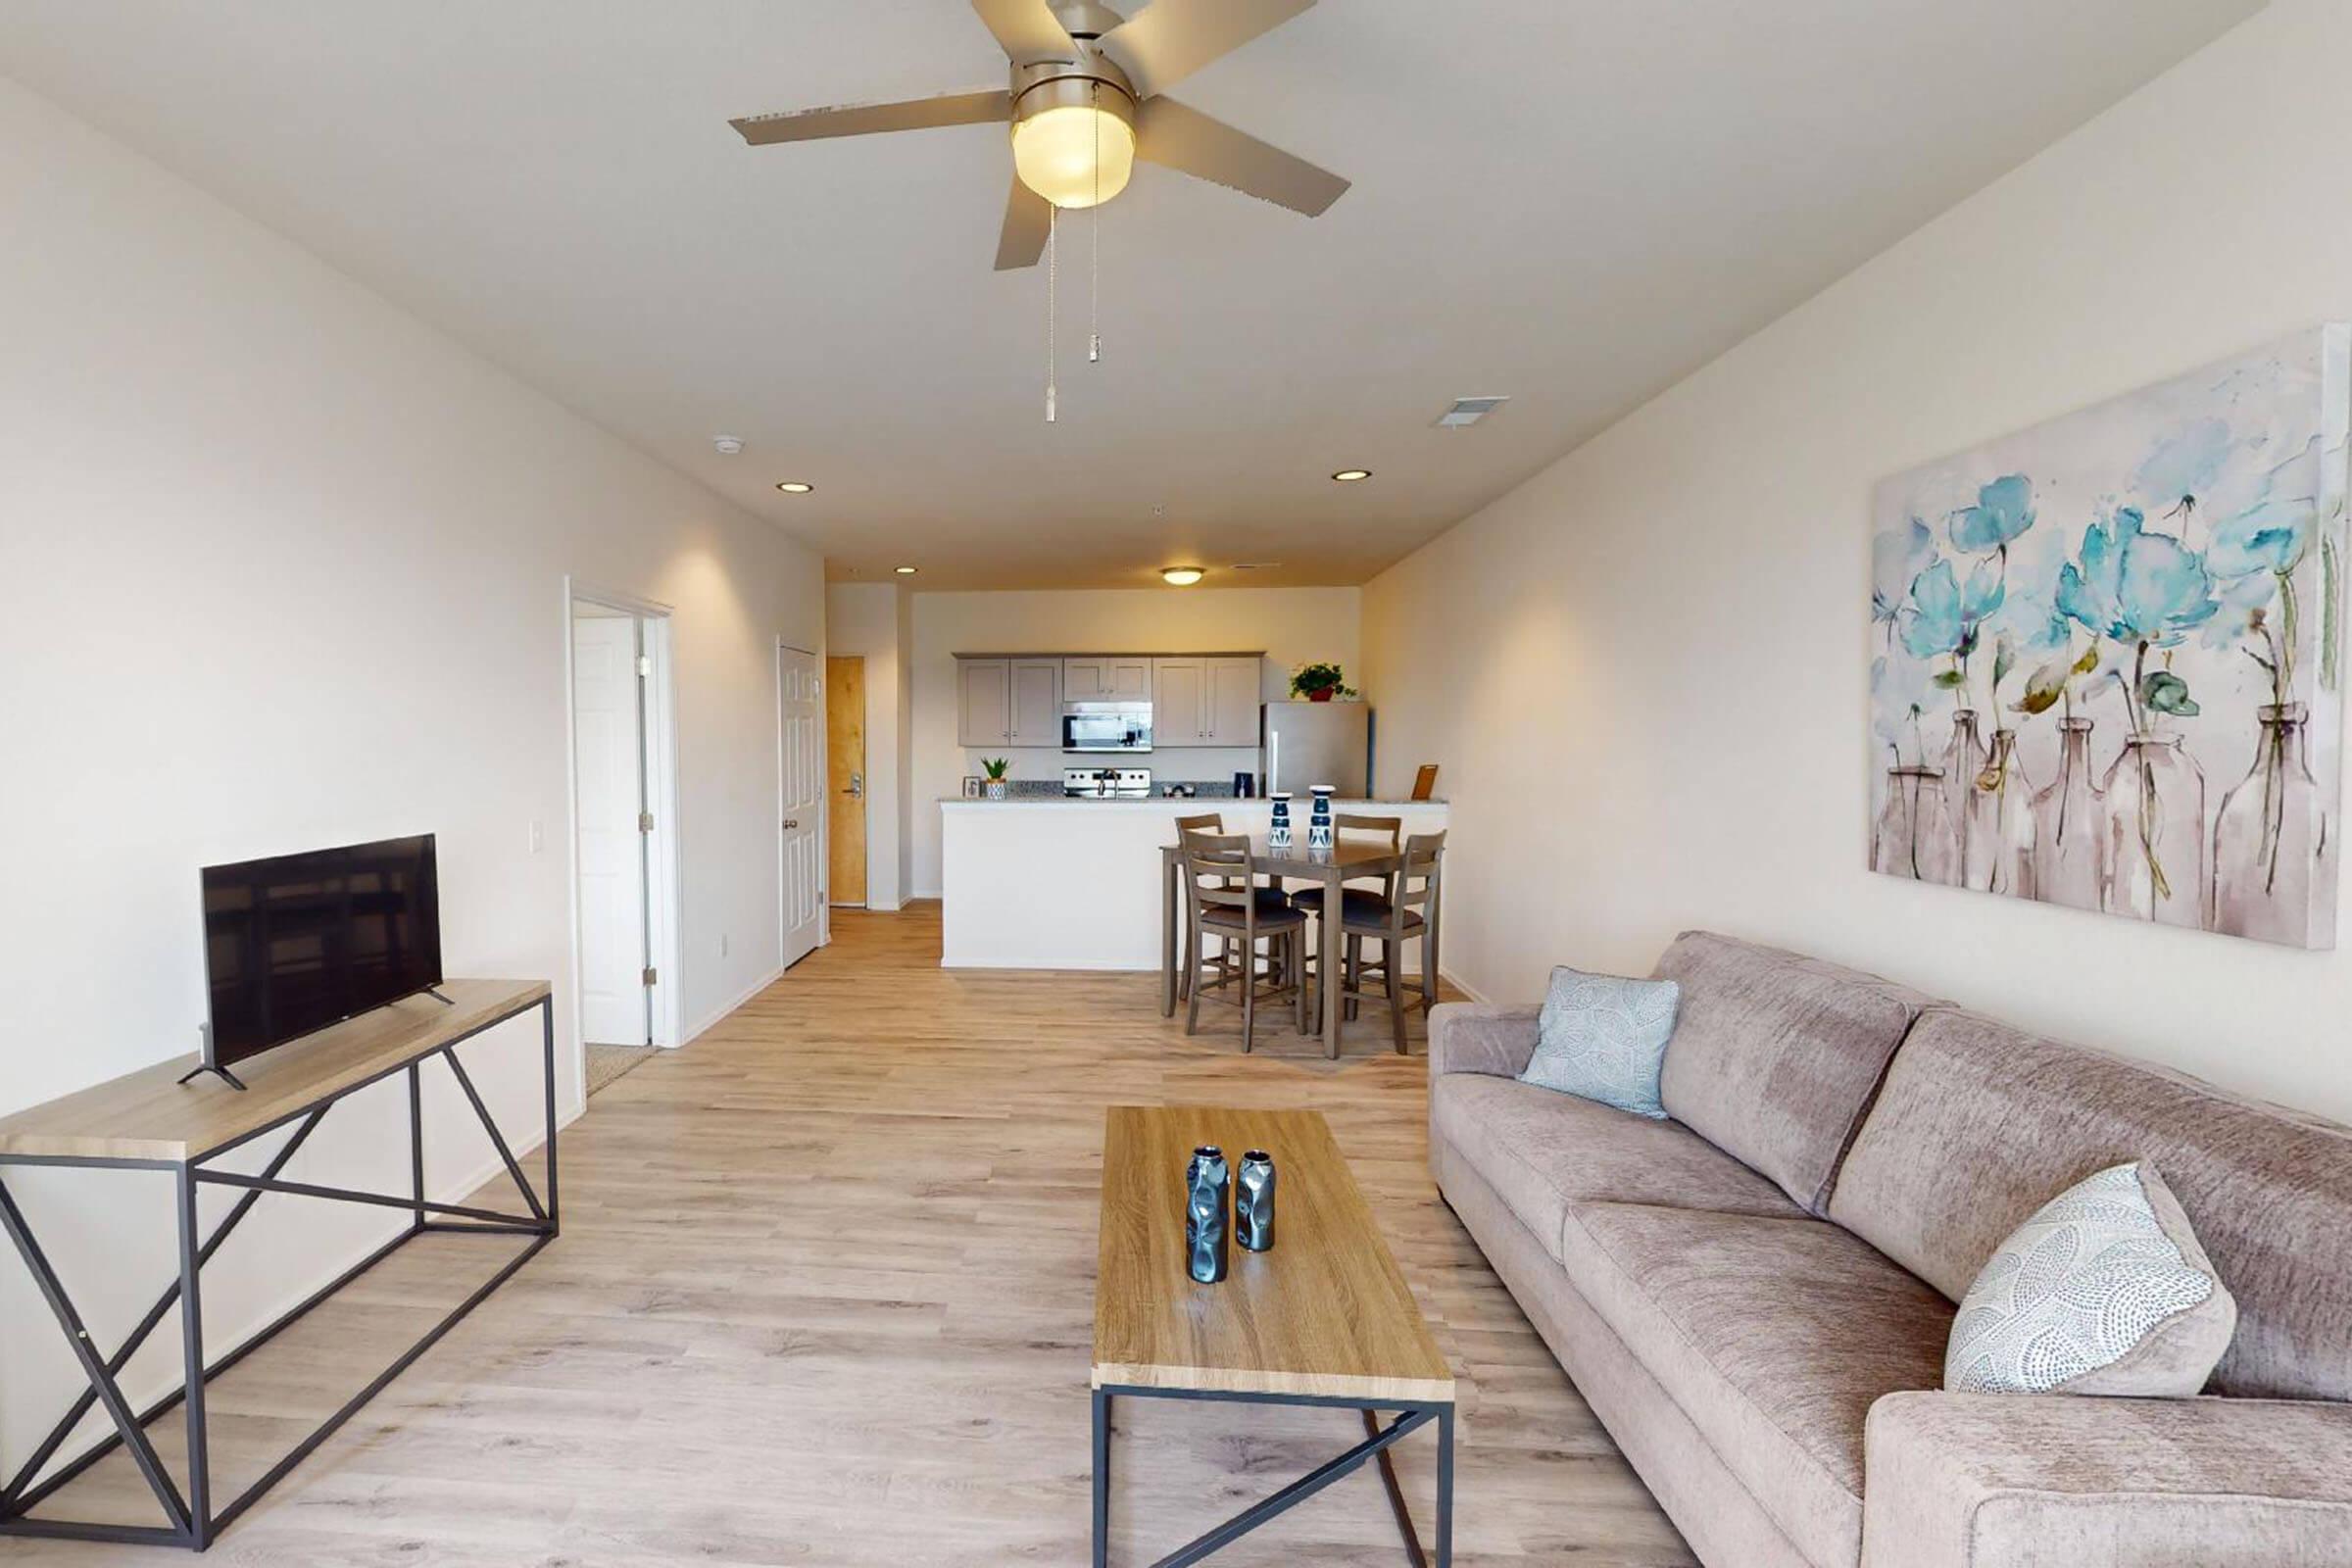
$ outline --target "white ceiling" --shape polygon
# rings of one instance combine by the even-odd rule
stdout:
[[[2244,0],[1330,0],[1179,86],[1174,96],[1354,179],[1354,189],[1314,221],[1148,165],[1101,218],[1102,365],[1085,364],[1084,219],[1065,230],[1059,424],[1042,420],[1045,273],[990,270],[1010,165],[1002,128],[977,126],[749,150],[728,116],[994,85],[1004,64],[964,0],[11,0],[0,12],[0,69],[272,225],[576,409],[822,550],[839,577],[920,564],[919,587],[1138,585],[1163,563],[1278,563],[1238,582],[1357,583],[2260,7]],[[1497,392],[1513,402],[1473,431],[1430,427],[1452,397]],[[1355,464],[1378,470],[1370,483],[1339,487],[1327,474]],[[749,443],[731,460],[709,444],[721,431]],[[797,500],[773,491],[784,476],[818,485]]]

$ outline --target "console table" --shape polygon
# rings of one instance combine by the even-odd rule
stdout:
[[[559,1234],[554,1037],[551,989],[545,981],[460,979],[302,1038],[241,1063],[245,1093],[212,1080],[177,1084],[194,1057],[162,1063],[0,1119],[0,1167],[34,1165],[172,1171],[175,1177],[178,1275],[111,1355],[96,1346],[4,1180],[0,1178],[0,1226],[24,1258],[89,1384],[44,1440],[0,1489],[0,1534],[181,1546],[199,1550]],[[528,1245],[244,1492],[219,1509],[213,1505],[207,1447],[206,1384],[402,1246],[426,1232],[531,1238]],[[207,1363],[201,1318],[201,1271],[266,1192],[407,1210],[412,1219],[401,1233],[229,1352]],[[337,1102],[401,1072],[407,1075],[412,1181],[406,1196],[285,1181],[280,1173]],[[427,1200],[424,1188],[421,1072],[435,1055],[445,1060],[523,1198],[526,1214]],[[542,1010],[546,1198],[535,1192],[457,1054],[457,1045],[535,1007]],[[116,1449],[125,1447],[169,1523],[145,1526],[30,1517],[30,1511]],[[183,1386],[141,1412],[129,1407],[116,1378],[176,1306],[184,1350]],[[184,1497],[148,1438],[145,1426],[181,1403],[186,1408],[187,1491]],[[208,1168],[206,1162],[289,1124],[295,1128],[257,1176]],[[116,1431],[46,1477],[42,1473],[93,1405],[103,1406]],[[200,1235],[195,1195],[202,1184],[238,1188],[243,1195],[208,1235]]]

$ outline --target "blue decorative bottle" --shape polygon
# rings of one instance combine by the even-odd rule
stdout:
[[[1289,792],[1275,792],[1272,796],[1272,814],[1268,837],[1269,850],[1284,851],[1293,847],[1293,827],[1290,807],[1292,796]]]
[[[1312,806],[1308,828],[1308,849],[1328,851],[1334,848],[1335,836],[1332,808],[1332,797],[1335,792],[1335,786],[1311,786]]]
[[[1220,1148],[1213,1145],[1197,1148],[1188,1167],[1186,1186],[1186,1246],[1188,1274],[1199,1283],[1218,1283],[1227,1277],[1229,1232],[1227,1213],[1232,1174]]]
[[[1238,1241],[1245,1250],[1263,1253],[1274,1246],[1276,1169],[1271,1155],[1263,1151],[1246,1151],[1239,1168],[1235,1194],[1235,1227]]]

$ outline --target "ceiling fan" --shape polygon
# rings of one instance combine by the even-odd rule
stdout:
[[[1094,207],[1122,191],[1138,158],[1225,185],[1311,217],[1325,212],[1350,182],[1162,95],[1179,80],[1311,7],[1316,0],[1153,0],[1129,20],[1095,0],[970,0],[1010,62],[1010,88],[973,90],[898,103],[831,107],[736,119],[730,123],[754,146],[956,124],[1010,122],[1015,170],[996,261],[997,270],[1032,267],[1045,249],[1054,209]]]

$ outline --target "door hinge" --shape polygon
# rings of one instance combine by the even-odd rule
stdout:
[[[650,811],[640,811],[638,822],[640,833],[651,833],[655,826],[654,814]]]
[[[642,985],[649,988],[655,986],[658,982],[658,969],[649,966],[642,970]]]
[[[649,678],[653,672],[653,664],[650,655],[639,655],[636,662],[637,673],[640,678]]]

